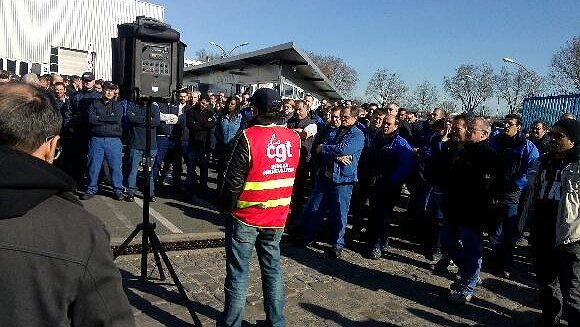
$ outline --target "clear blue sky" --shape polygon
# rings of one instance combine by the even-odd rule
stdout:
[[[149,0],[165,6],[165,21],[181,32],[182,40],[187,44],[186,57],[193,57],[196,50],[206,48],[213,51],[210,41],[216,42],[228,50],[239,43],[248,41],[251,45],[241,48],[242,53],[292,41],[303,49],[341,57],[359,72],[358,94],[362,95],[371,76],[378,68],[387,68],[399,74],[411,88],[425,79],[440,86],[444,76],[453,74],[454,69],[461,64],[489,63],[498,71],[503,64],[500,58],[509,56],[542,75],[547,74],[552,55],[570,38],[580,34],[580,0],[544,1],[528,0],[434,1],[355,1],[333,0],[251,1]]]

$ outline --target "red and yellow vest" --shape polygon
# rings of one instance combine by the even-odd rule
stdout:
[[[242,222],[251,226],[273,228],[283,228],[288,215],[294,181],[300,155],[300,139],[297,133],[285,127],[276,125],[262,126],[257,125],[246,129],[243,133],[248,143],[250,168],[242,191],[232,214]]]

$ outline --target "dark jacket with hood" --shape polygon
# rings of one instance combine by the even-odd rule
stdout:
[[[83,209],[71,192],[75,184],[70,177],[55,167],[28,154],[0,145],[0,326],[134,326],[133,314],[122,288],[119,272],[114,264],[109,243],[109,236],[100,220]]]

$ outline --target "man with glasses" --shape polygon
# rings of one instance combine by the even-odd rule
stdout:
[[[0,279],[0,320],[3,326],[135,326],[134,318],[126,296],[123,291],[120,274],[113,261],[108,234],[100,220],[84,210],[72,192],[74,188],[74,179],[51,164],[58,156],[59,133],[62,121],[61,115],[45,92],[35,87],[18,83],[0,84],[0,149],[0,171],[7,172],[0,177],[0,252],[2,271]]]
[[[563,309],[567,314],[568,326],[580,326],[580,204],[579,190],[580,186],[580,122],[570,119],[563,119],[555,123],[550,133],[550,151],[539,159],[530,176],[519,227],[520,232],[529,220],[530,240],[538,285],[540,304],[542,312],[536,326],[559,326]]]
[[[93,102],[88,109],[89,141],[89,152],[87,165],[88,179],[86,191],[80,197],[81,200],[87,200],[95,196],[98,190],[98,180],[104,158],[107,161],[112,181],[114,194],[114,198],[120,201],[124,199],[123,192],[122,157],[122,145],[121,141],[122,131],[122,127],[121,122],[123,114],[123,108],[118,102],[114,100],[116,85],[110,82],[105,82],[103,85],[103,93],[102,98]]]
[[[491,146],[496,150],[499,158],[496,185],[496,214],[499,221],[495,230],[490,232],[490,239],[492,244],[494,260],[492,270],[505,278],[510,278],[513,260],[513,253],[518,236],[516,228],[518,221],[518,205],[524,188],[527,184],[527,177],[539,155],[538,149],[531,141],[527,140],[521,131],[521,123],[520,116],[516,114],[509,114],[504,118],[504,131],[491,140]]]
[[[491,131],[491,127],[485,119],[479,117],[471,121],[467,130],[466,139],[463,149],[449,165],[449,174],[444,182],[442,204],[445,221],[441,231],[441,240],[443,247],[458,267],[459,280],[450,286],[451,292],[448,299],[453,303],[460,304],[470,301],[478,283],[482,263],[483,227],[490,218],[490,212],[489,208],[492,202],[492,189],[494,177],[496,156],[495,152],[488,144],[487,140]]]
[[[312,194],[296,224],[300,228],[304,230],[303,243],[307,245],[312,242],[322,220],[326,209],[330,209],[331,213],[330,221],[333,226],[331,233],[332,241],[332,248],[328,253],[333,257],[341,257],[345,242],[344,238],[353,185],[357,180],[357,171],[358,161],[364,145],[364,136],[361,130],[355,127],[360,111],[359,107],[344,107],[341,112],[341,127],[334,133],[329,134],[322,144],[318,145],[315,150],[318,154],[320,162]]]

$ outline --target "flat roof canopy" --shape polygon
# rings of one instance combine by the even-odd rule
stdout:
[[[212,60],[206,63],[189,67],[184,70],[184,79],[200,79],[204,77],[212,81],[219,81],[223,83],[254,84],[270,81],[280,81],[280,75],[305,91],[316,94],[320,97],[335,100],[341,100],[345,98],[312,61],[306,53],[295,46],[293,42],[283,44],[234,56]]]

